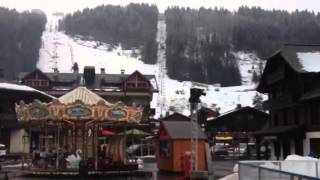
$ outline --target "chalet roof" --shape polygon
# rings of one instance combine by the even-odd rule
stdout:
[[[162,119],[162,121],[190,121],[190,118],[182,114],[176,112],[171,115],[167,116]]]
[[[84,104],[92,105],[96,104],[100,101],[106,102],[104,103],[107,105],[111,105],[110,103],[103,99],[103,98],[92,92],[85,87],[79,87],[58,98],[60,102],[64,103],[65,104],[70,104],[76,102],[77,100],[81,100]]]
[[[280,54],[284,59],[290,66],[294,70],[299,73],[305,73],[320,72],[320,45],[313,45],[293,44],[285,44],[280,51],[275,54]]]
[[[234,109],[226,112],[217,117],[213,119],[213,121],[224,118],[228,118],[226,117],[231,116],[234,114],[238,113],[242,111],[249,111],[256,112],[260,114],[262,114],[266,116],[267,119],[268,115],[267,113],[266,113],[251,107],[247,106],[244,107],[238,108],[236,108]]]
[[[316,89],[315,89],[311,91],[307,92],[303,95],[302,96],[299,100],[302,101],[310,100],[312,99],[319,98],[320,96],[320,89],[318,88]]]
[[[192,134],[191,129],[192,131],[193,126],[197,126],[198,139],[207,139],[206,135],[204,133],[201,129],[199,125],[193,122],[189,121],[163,121],[162,123],[167,132],[173,140],[174,139],[190,139],[192,138]]]
[[[96,89],[101,87],[101,82],[107,83],[120,84],[125,80],[132,74],[95,74],[95,83],[92,87]],[[77,78],[83,77],[83,74],[81,73],[57,73],[49,72],[51,73],[45,72],[44,74],[53,82],[73,82],[77,80],[79,79]],[[156,79],[155,75],[143,75],[146,79],[150,81],[154,79]],[[21,72],[18,77],[19,77],[20,80],[30,73],[31,72]],[[157,91],[158,89],[157,85],[151,83],[153,89],[153,91]]]

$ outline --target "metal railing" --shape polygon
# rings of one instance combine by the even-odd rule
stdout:
[[[320,173],[319,165],[320,161],[315,161],[293,160],[289,160],[287,161],[243,161],[239,162],[239,180],[297,180],[320,180]]]

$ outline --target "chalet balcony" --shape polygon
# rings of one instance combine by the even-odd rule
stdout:
[[[263,105],[266,109],[271,110],[281,109],[284,108],[292,106],[293,106],[297,103],[293,100],[293,97],[289,95],[287,95],[274,99],[270,99],[264,102]]]

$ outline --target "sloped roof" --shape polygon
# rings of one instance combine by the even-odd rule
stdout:
[[[252,107],[246,106],[245,107],[237,108],[234,109],[226,112],[218,116],[213,120],[215,120],[227,117],[236,113],[243,111],[249,111],[256,112],[265,116],[268,117],[268,114]]]
[[[93,88],[100,88],[101,86],[101,82],[109,83],[120,84],[130,76],[133,74],[95,74],[95,83],[93,86]],[[83,77],[83,74],[81,73],[51,73],[45,72],[42,74],[45,74],[51,81],[56,82],[73,82],[77,80],[78,78]],[[22,79],[29,74],[31,73],[29,72],[20,72],[18,76],[20,80]],[[156,79],[155,75],[143,75],[146,79],[150,81],[154,79]],[[153,91],[157,91],[158,89],[157,85],[155,85],[151,83],[152,85]]]
[[[292,68],[294,70],[299,73],[303,73],[320,72],[320,45],[313,45],[293,44],[285,44],[279,52],[278,52]]]
[[[206,135],[204,133],[201,129],[199,125],[193,122],[187,121],[163,121],[162,123],[165,129],[172,139],[190,139],[192,138],[192,134],[191,130],[193,129],[193,126],[197,126],[198,139],[207,139]]]
[[[303,101],[309,100],[313,99],[318,98],[320,97],[320,89],[318,88],[313,90],[312,90],[308,92],[307,91],[304,95],[303,93],[302,97],[298,100]]]
[[[176,112],[171,115],[167,116],[162,119],[162,121],[190,121],[190,118],[180,113]]]
[[[32,92],[43,95],[44,96],[52,99],[56,99],[57,98],[46,93],[33,88],[25,85],[21,85],[10,83],[0,83],[0,90],[5,90],[22,91]]]
[[[76,102],[78,100],[82,101],[85,104],[92,105],[96,104],[100,101],[104,101],[106,105],[111,105],[110,103],[105,100],[101,97],[89,90],[85,87],[79,87],[58,98],[60,102],[65,103],[63,104],[68,104]]]

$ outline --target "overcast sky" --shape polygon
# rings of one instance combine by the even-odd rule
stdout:
[[[6,6],[4,7],[14,8],[20,11],[26,10],[37,9],[41,9],[47,12],[70,12],[87,7],[94,7],[102,4],[125,5],[131,2],[136,3],[145,3],[156,4],[162,13],[168,6],[176,5],[181,6],[188,6],[193,8],[206,7],[224,7],[231,10],[236,10],[240,6],[244,5],[251,6],[259,6],[265,9],[284,9],[289,11],[293,11],[297,9],[302,10],[309,9],[307,10],[318,12],[320,11],[320,0],[0,0],[0,6]]]

